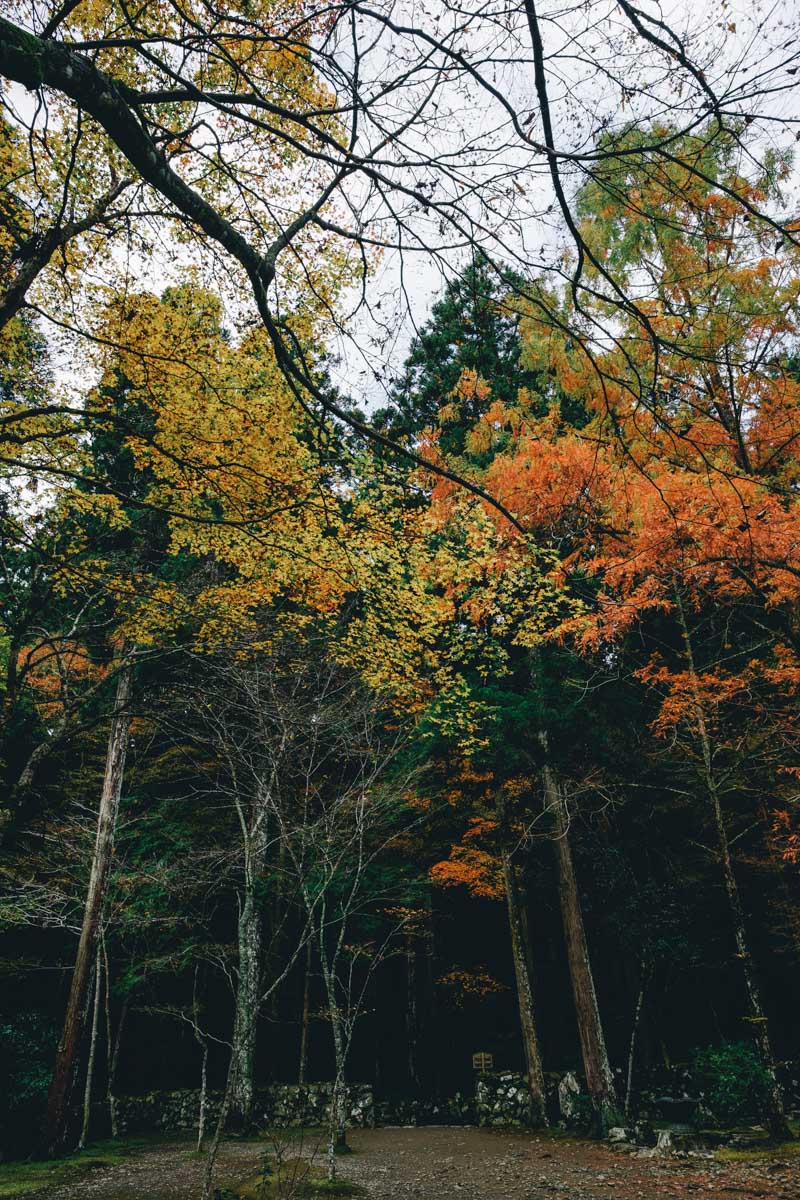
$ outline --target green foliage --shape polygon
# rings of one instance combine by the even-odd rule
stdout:
[[[57,1038],[57,1032],[52,1022],[39,1011],[20,1012],[12,1021],[7,1019],[0,1023],[0,1122],[9,1144],[13,1144],[17,1152],[33,1150],[33,1139],[39,1126],[50,1082]]]
[[[757,1118],[764,1112],[770,1084],[770,1078],[754,1046],[747,1042],[735,1042],[700,1050],[695,1054],[692,1065],[692,1078],[702,1094],[705,1107],[718,1125],[729,1126],[745,1119]]]
[[[51,1022],[38,1012],[19,1013],[14,1021],[0,1024],[0,1059],[4,1095],[11,1106],[39,1097],[46,1093],[50,1081],[51,1061],[56,1039],[56,1032]]]
[[[515,275],[503,281],[482,258],[477,257],[459,276],[449,282],[441,298],[433,305],[430,317],[413,340],[403,375],[392,395],[390,407],[376,415],[376,423],[383,426],[395,437],[409,437],[426,427],[436,426],[439,409],[448,399],[464,371],[473,371],[492,386],[491,398],[514,404],[520,387],[539,391],[540,377],[522,366],[520,360],[521,348],[513,302],[513,289],[522,287],[523,281]],[[449,450],[462,451],[465,428],[481,414],[480,399],[476,397],[465,406],[462,422],[443,436]]]

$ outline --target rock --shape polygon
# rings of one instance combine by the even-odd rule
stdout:
[[[607,1136],[608,1140],[614,1143],[624,1142],[629,1140],[628,1132],[625,1128],[617,1126],[609,1129]]]
[[[673,1144],[672,1135],[670,1130],[659,1130],[657,1134],[657,1138],[655,1146],[645,1148],[638,1152],[638,1157],[646,1158],[658,1156],[666,1156],[671,1154],[674,1148]]]
[[[558,1085],[558,1097],[559,1109],[563,1119],[569,1122],[576,1115],[578,1107],[578,1097],[580,1093],[580,1086],[574,1073],[570,1071],[561,1079]]]

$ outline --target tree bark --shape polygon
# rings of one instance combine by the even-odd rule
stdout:
[[[102,979],[101,944],[98,940],[95,959],[94,980],[94,992],[92,1022],[84,1095],[82,1127],[78,1146],[81,1151],[85,1147],[88,1136],[91,1118],[91,1101],[94,1067],[99,1025],[100,998]]]
[[[69,1099],[74,1077],[76,1057],[82,1026],[82,1016],[91,966],[94,956],[100,917],[110,868],[117,814],[123,779],[129,733],[130,715],[128,710],[132,681],[132,667],[128,665],[120,670],[107,751],[105,773],[98,815],[96,840],[81,932],[61,1039],[58,1048],[53,1078],[49,1093],[45,1129],[47,1153],[54,1154],[60,1150],[65,1141]]]
[[[729,841],[714,767],[712,744],[699,687],[692,643],[680,595],[676,591],[676,607],[683,637],[694,702],[694,716],[699,738],[705,787],[713,820],[737,957],[741,966],[748,1011],[747,1019],[751,1026],[753,1038],[770,1081],[765,1115],[770,1135],[777,1141],[791,1141],[794,1136],[787,1121],[782,1090],[777,1077],[767,1018],[764,1011],[756,970],[747,939],[744,912],[730,853]]]
[[[117,1100],[114,1090],[116,1074],[122,1041],[122,1037],[130,1008],[131,996],[129,992],[124,998],[120,1012],[119,1021],[108,1068],[107,1095],[112,1138],[116,1140],[119,1136],[119,1131],[117,1109]],[[111,1031],[109,1001],[107,992],[107,1010],[108,1044],[111,1045]],[[106,967],[106,979],[108,983],[108,971]]]
[[[632,1086],[635,1056],[636,1042],[642,1011],[646,981],[646,977],[643,969],[634,1014],[629,1047],[624,1114],[626,1121],[629,1118],[632,1092]]]
[[[235,1073],[230,1102],[232,1120],[246,1130],[251,1120],[254,1088],[254,1068],[259,1001],[262,931],[260,915],[251,889],[244,899],[238,925],[239,964],[232,1045]]]
[[[198,970],[196,967],[194,979],[192,1009],[192,1024],[194,1037],[201,1049],[201,1082],[199,1100],[197,1142],[197,1153],[203,1153],[207,1103],[207,1075],[208,1053],[208,1039],[203,1033],[200,1023],[200,1009],[197,992]]]
[[[406,1018],[407,1062],[410,1083],[415,1093],[420,1092],[419,1060],[419,1023],[416,937],[412,931],[407,931],[405,937],[406,987]]]
[[[258,803],[245,843],[245,878],[238,923],[238,974],[232,1043],[232,1084],[230,1098],[230,1115],[233,1124],[246,1130],[250,1125],[254,1092],[254,1075],[257,1028],[261,1002],[260,996],[263,931],[262,914],[258,906],[256,890],[265,865],[267,845],[266,806]]]
[[[303,1001],[301,1023],[300,1049],[298,1071],[298,1083],[303,1085],[306,1081],[308,1058],[308,1052],[310,1017],[310,1006],[312,955],[312,940],[310,936],[307,943],[304,973]]]
[[[335,1064],[335,1075],[331,1098],[328,1126],[328,1178],[331,1183],[336,1179],[336,1153],[347,1148],[346,1131],[345,1093],[347,1042],[342,1015],[336,990],[335,957],[333,966],[329,961],[324,942],[324,915],[319,919],[318,942],[320,961],[333,1037]]]
[[[559,893],[567,955],[587,1087],[601,1136],[619,1120],[617,1100],[600,1017],[569,838],[569,827],[566,799],[550,765],[542,767],[546,805],[554,817],[555,831],[554,844],[558,869]]]
[[[203,1200],[211,1200],[212,1191],[213,1175],[222,1137],[228,1118],[230,1108],[232,1092],[236,1082],[235,1076],[236,1064],[232,1054],[227,1075],[226,1086],[212,1140],[208,1152],[204,1174],[203,1193]]]
[[[536,1115],[543,1126],[547,1124],[544,1080],[535,1013],[531,948],[525,908],[520,897],[519,881],[509,845],[508,817],[503,799],[497,798],[498,823],[500,830],[503,873],[520,1021],[529,1087]]]

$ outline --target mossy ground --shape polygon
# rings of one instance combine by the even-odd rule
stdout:
[[[334,1196],[354,1196],[363,1195],[363,1189],[345,1181],[337,1180],[332,1182],[328,1180],[325,1168],[313,1165],[306,1158],[294,1158],[282,1159],[280,1163],[271,1158],[267,1160],[267,1174],[260,1173],[246,1180],[231,1191],[230,1196],[239,1200],[289,1200],[311,1200],[315,1197]]]
[[[717,1161],[726,1162],[742,1162],[761,1159],[776,1160],[780,1159],[789,1160],[800,1158],[800,1120],[790,1120],[789,1125],[796,1140],[782,1143],[771,1142],[765,1137],[763,1141],[758,1141],[749,1146],[738,1148],[721,1148],[716,1152],[715,1157]]]
[[[20,1196],[60,1184],[85,1173],[120,1162],[134,1150],[164,1142],[163,1138],[138,1138],[95,1143],[84,1150],[61,1158],[48,1160],[0,1163],[0,1200]]]
[[[45,1192],[54,1187],[75,1181],[97,1169],[118,1164],[135,1152],[166,1145],[184,1144],[185,1148],[180,1150],[181,1157],[190,1159],[205,1158],[205,1152],[197,1154],[193,1134],[180,1135],[139,1137],[93,1143],[83,1151],[56,1159],[37,1161],[0,1162],[0,1200],[9,1200],[35,1192]],[[282,1128],[255,1130],[239,1138],[225,1138],[229,1141],[265,1146],[267,1153],[274,1147],[292,1145],[318,1153],[325,1141],[326,1133],[323,1129]],[[346,1183],[338,1183],[331,1188],[322,1172],[315,1168],[303,1191],[290,1192],[286,1186],[282,1192],[275,1189],[241,1194],[271,1200],[286,1196],[356,1195],[359,1191]]]

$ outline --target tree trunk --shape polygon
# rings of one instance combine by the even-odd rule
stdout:
[[[336,1154],[347,1149],[345,1078],[345,1040],[342,1029],[341,1016],[335,997],[331,1007],[331,1017],[335,1054],[335,1078],[331,1098],[328,1134],[328,1179],[332,1184],[336,1178]]]
[[[82,1028],[82,1016],[91,966],[94,956],[99,923],[110,867],[117,814],[123,779],[129,732],[130,716],[128,710],[132,680],[132,668],[127,664],[120,671],[107,751],[105,774],[98,815],[96,840],[80,938],[72,978],[64,1024],[48,1099],[45,1133],[47,1151],[51,1154],[58,1152],[63,1145],[66,1134],[69,1099],[74,1077],[76,1056]]]
[[[695,720],[699,737],[705,786],[713,819],[735,945],[743,976],[748,1012],[747,1019],[764,1068],[770,1079],[765,1116],[770,1134],[775,1140],[784,1141],[794,1139],[787,1121],[781,1087],[777,1078],[767,1020],[762,1003],[755,965],[747,942],[744,912],[730,853],[729,843],[713,761],[712,745],[699,688],[691,638],[680,597],[676,592],[676,606],[682,631],[694,700]]]
[[[303,1000],[301,1024],[300,1049],[298,1071],[298,1083],[303,1085],[306,1081],[308,1058],[308,1052],[310,1017],[310,1004],[312,957],[312,940],[309,936],[306,951],[306,958],[304,972]]]
[[[336,991],[335,957],[333,966],[328,958],[324,944],[324,915],[318,933],[321,969],[326,990],[326,995],[334,1045],[335,1065],[335,1075],[331,1099],[328,1127],[328,1178],[331,1183],[336,1179],[336,1154],[347,1148],[346,1129],[345,1075],[347,1045],[343,1020]]]
[[[107,1075],[107,1096],[112,1138],[116,1140],[119,1136],[119,1131],[117,1111],[117,1100],[114,1091],[114,1087],[122,1040],[123,1033],[130,1007],[131,993],[126,994],[122,1004],[116,1035],[113,1044],[113,1053],[111,1049],[111,1031],[108,963],[106,959],[106,1010],[107,1032],[107,1048],[110,1053]]]
[[[227,1123],[232,1093],[236,1083],[236,1062],[231,1054],[227,1076],[226,1086],[212,1140],[208,1152],[204,1174],[203,1193],[203,1200],[211,1200],[213,1179],[213,1175],[223,1133]]]
[[[84,1095],[82,1127],[78,1147],[81,1151],[85,1147],[88,1136],[91,1117],[91,1102],[94,1066],[99,1025],[100,998],[102,979],[101,945],[98,941],[95,959],[93,1013]]]
[[[260,997],[262,925],[253,890],[248,888],[239,917],[238,928],[239,961],[232,1048],[235,1069],[230,1101],[230,1111],[234,1123],[245,1130],[250,1124],[253,1103],[256,1036]]]
[[[646,978],[643,970],[635,1008],[629,1047],[624,1114],[626,1122],[629,1118],[632,1092],[632,1086],[635,1056],[636,1042],[642,1011],[645,990]]]
[[[509,847],[508,819],[503,799],[498,797],[497,808],[502,845],[503,874],[522,1037],[529,1085],[536,1115],[543,1126],[547,1124],[544,1078],[536,1024],[532,968],[532,956],[525,908],[520,899],[518,878]]]
[[[194,979],[192,1014],[192,1021],[194,1036],[201,1049],[201,1081],[199,1101],[197,1142],[197,1152],[202,1154],[204,1143],[205,1126],[206,1120],[207,1094],[208,1040],[202,1031],[200,1024],[200,1009],[197,994],[197,983],[198,971],[196,967]]]
[[[414,1092],[418,1094],[420,1090],[419,1063],[419,1024],[417,988],[417,952],[415,934],[407,930],[405,937],[406,989],[406,1020],[407,1060],[409,1079]]]
[[[601,1136],[619,1120],[613,1077],[609,1061],[599,1012],[569,838],[569,825],[565,797],[549,765],[544,765],[543,776],[546,803],[556,823],[554,844],[558,869],[559,893],[568,962],[587,1086]]]
[[[254,1074],[257,1028],[260,1010],[261,962],[263,935],[262,915],[257,902],[256,888],[265,866],[268,841],[267,830],[266,804],[258,800],[245,841],[245,878],[238,923],[238,975],[232,1043],[232,1082],[230,1098],[230,1115],[235,1126],[246,1130],[251,1123],[254,1089]]]
[[[276,963],[282,961],[282,953],[287,941],[286,923],[289,905],[285,894],[286,886],[286,849],[285,838],[280,838],[278,846],[278,864],[277,877],[271,889],[271,898],[272,932],[269,943],[269,954]],[[271,1017],[276,1023],[280,1021],[280,1011],[281,989],[276,987],[272,992],[269,1001]]]
[[[116,1029],[116,1037],[112,1039],[112,973],[109,966],[106,939],[101,930],[101,944],[103,951],[103,965],[106,976],[106,1096],[108,1104],[108,1115],[112,1132],[112,1138],[119,1138],[120,1132],[119,1124],[116,1118],[116,1098],[114,1094],[114,1080],[116,1076],[116,1065],[120,1060],[120,1050],[122,1043],[122,1034],[131,1004],[131,991],[127,992],[120,1011],[120,1021]]]
[[[203,1153],[203,1143],[205,1139],[205,1121],[206,1099],[209,1092],[209,1045],[204,1038],[198,1038],[203,1052],[203,1060],[200,1064],[200,1105],[197,1118],[197,1154]]]

